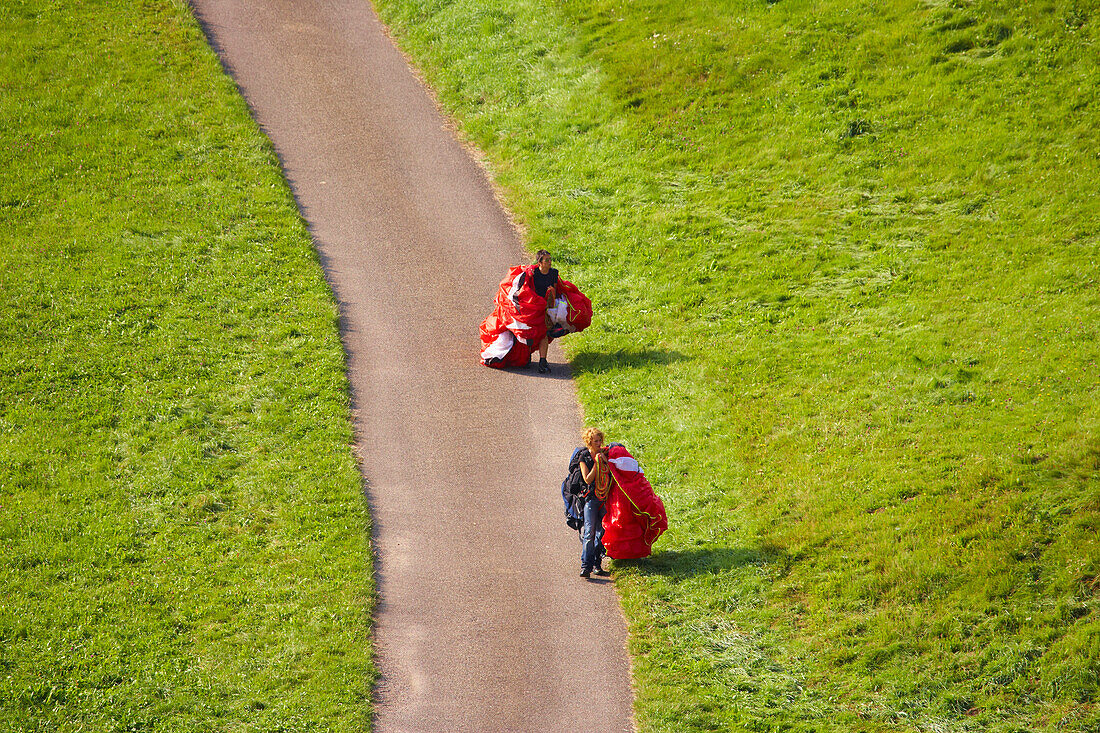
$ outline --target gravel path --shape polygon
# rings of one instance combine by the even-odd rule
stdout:
[[[559,352],[551,350],[552,376],[494,371],[477,364],[477,328],[507,267],[528,259],[482,172],[464,151],[364,0],[192,0],[212,44],[236,79],[262,128],[274,143],[341,307],[358,433],[373,519],[380,601],[373,633],[382,680],[376,692],[375,731],[630,731],[632,698],[623,619],[613,585],[579,580],[579,543],[564,524],[559,493],[561,474],[581,428],[574,390]]]

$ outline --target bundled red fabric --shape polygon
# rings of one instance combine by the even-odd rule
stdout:
[[[483,346],[481,357],[483,365],[499,368],[528,365],[531,354],[548,333],[547,316],[551,318],[549,336],[553,339],[569,333],[582,331],[591,323],[592,313],[591,301],[571,282],[559,278],[556,287],[557,295],[556,302],[548,310],[546,299],[533,290],[533,273],[537,265],[512,267],[498,289],[494,310],[481,324],[480,333]]]
[[[605,516],[603,522],[605,532],[603,542],[608,556],[614,559],[630,559],[648,557],[654,542],[667,528],[667,516],[662,500],[656,495],[637,462],[624,447],[618,444],[612,444],[608,451],[610,469],[615,481],[607,500]]]

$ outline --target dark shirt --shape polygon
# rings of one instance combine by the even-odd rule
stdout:
[[[593,476],[593,480],[589,482],[583,482],[583,476],[582,481],[590,492],[594,485],[594,476],[592,473],[595,465],[595,461],[592,455],[588,449],[584,449],[583,453],[579,457],[580,462],[584,465],[589,474]]]
[[[546,297],[546,292],[548,287],[557,285],[558,277],[558,272],[555,268],[551,268],[545,275],[536,267],[533,274],[532,289],[541,297]]]
[[[581,464],[591,473],[595,464],[594,458],[588,449],[580,446],[574,453],[569,464],[569,473],[570,493],[581,497],[589,495],[594,487],[594,475],[593,482],[585,482],[581,470]]]
[[[594,494],[596,477],[594,470],[595,466],[595,459],[586,447],[578,457],[580,462],[584,464],[585,468],[589,471],[592,478],[591,482],[584,482],[583,477],[580,477],[580,484],[584,487],[586,494],[586,500],[601,501]]]

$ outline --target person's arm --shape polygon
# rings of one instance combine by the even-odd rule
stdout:
[[[591,464],[587,463],[582,457],[580,464],[580,468],[582,477],[586,484],[593,484],[596,474],[595,470],[596,462],[604,458],[603,453],[599,451],[596,456],[594,456]]]
[[[594,468],[596,463],[588,464],[582,459],[580,463],[580,470],[583,481],[587,484],[591,484],[595,474]]]

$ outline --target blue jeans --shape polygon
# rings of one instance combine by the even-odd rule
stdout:
[[[583,515],[584,522],[580,532],[582,569],[593,569],[605,553],[602,541],[604,530],[602,522],[605,512],[604,502],[590,496],[584,506]]]

